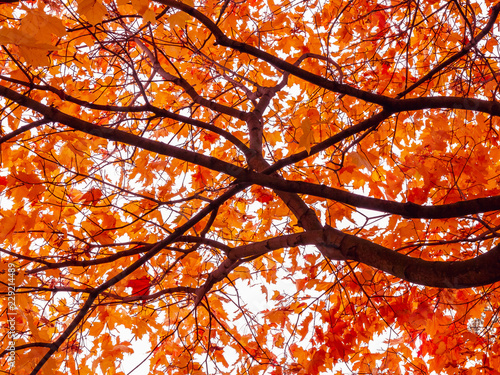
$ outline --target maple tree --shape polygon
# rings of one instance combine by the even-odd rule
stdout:
[[[125,356],[134,352],[136,339],[148,340],[150,348],[142,363],[150,374],[219,373],[235,374],[406,373],[497,373],[500,366],[499,320],[500,237],[499,58],[499,4],[491,1],[303,0],[279,1],[175,0],[40,0],[0,3],[0,95],[1,99],[0,238],[2,314],[16,323],[2,325],[2,372],[18,374],[122,374],[134,371],[121,365]],[[15,327],[14,368],[7,359],[12,351],[9,337]]]

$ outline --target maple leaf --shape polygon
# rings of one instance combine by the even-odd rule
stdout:
[[[37,35],[25,34],[19,33],[17,29],[3,28],[0,31],[0,44],[12,44],[17,45],[23,57],[27,62],[35,67],[48,65],[49,61],[47,54],[49,51],[53,51],[60,48],[40,40]]]
[[[144,15],[144,14],[149,8],[149,1],[145,0],[132,0],[132,5],[137,11],[140,15]]]
[[[82,203],[88,205],[88,204],[92,204],[94,206],[97,204],[100,199],[102,195],[102,191],[101,190],[96,188],[93,188],[89,190],[89,191],[82,195],[81,200]]]
[[[107,13],[107,11],[103,4],[98,0],[78,0],[78,11],[87,18],[87,19],[93,26],[99,23],[103,20]]]
[[[25,35],[30,35],[34,37],[39,41],[44,41],[50,44],[52,35],[59,37],[66,35],[66,30],[62,22],[59,18],[52,16],[40,11],[32,9],[27,9],[27,15],[22,19],[20,27],[18,31]]]
[[[302,135],[299,141],[299,147],[303,147],[306,149],[307,153],[310,153],[311,147],[312,142],[313,143],[314,139],[312,130],[311,125],[311,120],[308,118],[304,118],[306,119],[302,120],[301,125]]]
[[[260,188],[254,188],[253,190],[253,194],[254,194],[257,201],[261,203],[266,203],[270,202],[274,199],[272,193],[265,189],[263,189],[259,187]]]
[[[308,374],[314,375],[318,374],[323,367],[326,360],[326,353],[324,350],[320,349],[320,350],[314,352],[314,353],[306,369]]]
[[[131,287],[132,289],[132,295],[139,296],[145,296],[149,295],[150,285],[151,287],[151,281],[149,277],[145,276],[142,277],[137,279],[128,280],[130,281],[127,283],[127,287]]]
[[[2,223],[0,231],[0,237],[3,238],[7,238],[10,234],[11,236],[16,226],[18,220],[16,215],[11,213],[5,213],[0,216],[2,216],[1,223]]]

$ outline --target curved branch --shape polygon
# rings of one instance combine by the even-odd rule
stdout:
[[[23,126],[22,126],[8,134],[7,134],[0,138],[0,145],[22,133],[39,126],[49,123],[50,121],[44,118],[45,119],[38,120]]]
[[[29,343],[21,345],[16,345],[14,348],[15,351],[27,349],[35,347],[50,347],[51,343],[33,342],[35,343]],[[0,353],[0,357],[2,357],[10,352],[10,350],[5,350]],[[0,0],[0,4],[2,3]]]
[[[458,289],[488,285],[500,280],[500,244],[494,247],[486,253],[465,261],[428,261],[399,253],[367,240],[343,233],[343,237],[334,253],[336,256],[339,250],[348,260],[357,261],[385,272],[412,283],[433,287]],[[341,232],[332,228],[328,228],[327,232],[333,232],[337,239]]]
[[[30,88],[34,90],[48,91],[54,93],[62,100],[77,104],[83,107],[91,109],[109,112],[127,113],[150,112],[156,115],[174,120],[214,132],[226,139],[240,149],[245,155],[250,152],[248,147],[238,138],[229,132],[208,123],[178,114],[155,106],[149,103],[145,105],[133,106],[123,106],[105,105],[90,103],[67,94],[63,90],[47,85],[40,85],[32,84],[0,75],[0,79]],[[4,140],[1,137],[0,144],[10,138]],[[30,130],[28,128],[24,130]]]
[[[249,171],[245,171],[245,177],[237,181],[252,183],[273,189],[300,194],[304,194],[329,199],[356,207],[398,215],[408,218],[433,219],[441,219],[459,217],[474,214],[500,210],[500,196],[496,196],[485,198],[479,198],[447,204],[430,206],[419,205],[411,202],[402,203],[369,197],[322,185],[299,181],[292,181]]]
[[[164,289],[152,294],[144,295],[130,296],[124,297],[119,299],[124,302],[131,302],[142,301],[153,300],[158,298],[167,294],[182,293],[194,295],[196,293],[197,289],[193,287],[183,286],[173,287]],[[116,298],[119,296],[112,296]]]
[[[298,181],[290,181],[256,172],[250,171],[218,159],[179,148],[145,138],[116,129],[105,128],[66,114],[54,108],[46,106],[34,100],[5,87],[0,87],[0,95],[40,113],[52,121],[58,122],[80,131],[107,139],[135,146],[164,155],[170,156],[214,170],[234,177],[240,182],[251,184],[256,184],[285,192],[307,194],[330,199],[357,207],[395,214],[410,218],[424,218],[428,219],[458,217],[477,213],[493,211],[500,209],[500,196],[485,198],[481,198],[449,204],[432,206],[423,206],[409,202],[405,203],[395,202],[358,195],[342,190],[321,185]],[[498,110],[500,115],[500,104],[485,102]],[[378,116],[384,116],[387,114],[381,111]],[[421,99],[409,99],[403,101],[412,101]]]
[[[147,252],[154,244],[146,244],[142,246],[136,246],[131,249],[127,250],[121,251],[115,254],[109,256],[96,259],[82,260],[74,260],[59,262],[55,263],[45,262],[45,266],[39,267],[31,270],[25,271],[25,274],[35,274],[42,271],[49,269],[55,269],[67,267],[88,267],[94,265],[109,263],[113,262],[123,257],[130,256]]]
[[[51,121],[57,122],[65,125],[71,128],[94,136],[134,146],[163,155],[174,157],[181,160],[196,164],[219,172],[228,174],[234,177],[238,177],[245,169],[218,159],[186,150],[157,141],[152,140],[120,130],[99,126],[81,119],[64,113],[52,107],[47,106],[6,87],[0,86],[0,95],[41,114]]]
[[[152,248],[156,244],[142,244],[127,250],[124,250],[112,255],[96,259],[82,260],[73,260],[54,263],[40,260],[33,258],[24,257],[24,259],[28,259],[31,261],[45,264],[44,266],[25,271],[25,275],[33,274],[50,269],[57,269],[67,267],[86,267],[113,262],[121,258],[134,255],[145,253]],[[224,244],[214,240],[206,238],[191,236],[181,236],[173,242],[183,242],[203,244],[219,249],[227,253],[230,251],[230,247]],[[5,249],[0,248],[0,251],[6,252],[19,258],[23,258],[20,255],[6,251]]]
[[[266,52],[245,43],[234,40],[226,36],[218,26],[209,18],[194,8],[184,3],[174,0],[155,0],[155,1],[182,11],[195,18],[211,31],[214,36],[217,44],[240,52],[249,54],[269,63],[280,70],[287,72],[316,85],[331,91],[351,96],[369,102],[385,106],[389,104],[393,100],[389,97],[354,88],[348,85],[333,81],[309,72]]]
[[[198,289],[197,295],[210,289],[215,283],[224,279],[239,264],[278,249],[306,245],[314,245],[329,248],[326,252],[326,256],[329,257],[328,251],[331,252],[333,260],[352,261],[359,262],[385,272],[412,283],[433,287],[444,288],[465,288],[482,286],[491,284],[500,280],[500,245],[496,246],[486,253],[465,261],[429,261],[402,254],[367,240],[337,230],[327,226],[322,230],[313,230],[305,232],[275,237],[267,240],[234,248],[229,252],[227,257],[216,270],[212,272],[204,285]],[[343,255],[343,259],[338,259],[339,252]]]
[[[193,86],[183,78],[175,76],[169,73],[164,69],[151,51],[144,45],[140,39],[134,37],[134,40],[141,48],[151,61],[151,63],[161,77],[165,80],[173,83],[183,88],[185,92],[189,95],[194,102],[217,112],[223,113],[228,115],[245,121],[248,117],[248,113],[232,107],[226,106],[211,100],[204,98],[198,94]]]
[[[334,66],[337,70],[339,74],[339,76],[338,80],[341,84],[343,81],[344,75],[341,66],[332,59],[318,54],[308,52],[302,55],[296,60],[294,64],[296,66],[300,66],[301,62],[308,58],[314,58],[325,61],[330,64],[334,65]]]
[[[152,106],[147,106],[147,111],[148,110],[156,115],[165,117],[174,120],[198,127],[199,128],[211,131],[212,132],[221,136],[227,140],[232,143],[246,155],[250,155],[251,153],[250,149],[239,139],[234,135],[229,132],[211,124],[206,123],[202,121],[194,119],[165,110],[151,105]]]
[[[489,114],[493,116],[500,116],[500,103],[493,101],[488,101],[479,99],[459,97],[438,96],[436,97],[426,97],[406,99],[396,99],[385,108],[393,113],[409,111],[415,111],[427,109],[460,109],[481,112]]]
[[[50,262],[45,261],[42,259],[31,257],[21,254],[16,253],[0,247],[0,252],[4,253],[11,256],[15,257],[18,259],[22,259],[26,260],[30,262],[35,262],[45,264],[50,264]]]
[[[385,107],[393,108],[400,100],[358,89],[351,86],[330,80],[304,70],[273,55],[245,43],[234,40],[226,36],[218,26],[206,16],[194,8],[181,2],[173,0],[155,0],[158,2],[180,10],[194,17],[212,32],[216,39],[216,43],[240,52],[249,54],[267,62],[277,68],[294,75],[306,81],[331,91],[350,96]],[[429,77],[425,76],[421,79],[422,82],[428,79],[438,71],[437,68],[441,69],[467,53],[473,47],[490,31],[500,11],[500,2],[492,8],[489,21],[483,30],[466,46],[449,61],[447,60],[431,71]],[[413,89],[413,85],[409,88]]]
[[[355,125],[343,130],[329,138],[311,147],[310,152],[305,150],[289,156],[278,161],[268,168],[261,173],[270,174],[290,164],[296,163],[320,152],[336,144],[349,137],[366,130],[377,127],[381,123],[393,114],[385,109],[377,114]]]

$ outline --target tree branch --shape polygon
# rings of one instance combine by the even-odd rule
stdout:
[[[180,10],[194,17],[212,32],[216,39],[217,44],[236,50],[240,52],[249,54],[267,62],[277,68],[294,75],[306,81],[328,90],[353,97],[389,108],[396,108],[400,100],[358,89],[345,84],[329,80],[325,78],[309,72],[266,52],[245,43],[228,38],[217,25],[206,16],[194,8],[181,2],[173,0],[156,0],[156,1]],[[461,51],[438,66],[421,79],[421,83],[432,77],[434,74],[445,66],[455,61],[464,55],[482,39],[491,29],[500,11],[500,2],[492,8],[491,15],[487,24],[483,30]],[[399,95],[398,97],[402,96],[409,90],[414,90],[413,84],[409,89]]]
[[[266,240],[234,248],[229,252],[227,257],[215,271],[211,273],[204,286],[198,289],[205,294],[215,283],[224,279],[239,264],[278,249],[308,245],[313,245],[329,248],[335,260],[339,260],[337,256],[339,251],[344,257],[343,261],[356,261],[393,275],[403,280],[413,283],[432,287],[457,289],[482,286],[491,284],[500,280],[500,245],[494,247],[488,252],[471,259],[463,261],[429,261],[402,254],[372,242],[353,235],[347,234],[327,226],[321,230],[313,230],[289,235],[279,236]]]
[[[23,126],[22,126],[8,134],[7,134],[0,138],[0,145],[17,136],[18,135],[36,127],[49,123],[50,121],[44,118],[45,119],[38,120]]]
[[[46,106],[34,100],[5,87],[0,87],[0,95],[36,111],[52,121],[61,123],[75,129],[95,136],[135,146],[164,155],[170,156],[214,170],[234,177],[240,182],[251,184],[256,184],[285,192],[306,194],[330,199],[357,207],[395,214],[410,218],[425,218],[429,219],[457,217],[500,209],[500,196],[476,199],[444,205],[426,206],[419,205],[409,202],[405,203],[395,202],[358,195],[335,188],[299,181],[290,181],[256,172],[250,171],[218,159],[179,148],[145,138],[116,129],[101,127],[66,114],[54,108]],[[500,115],[500,104],[478,100],[488,104]],[[265,164],[259,165],[257,170],[265,170],[269,165],[262,159]],[[383,118],[387,113],[382,112],[378,115]],[[403,101],[412,101],[421,99],[409,99]]]

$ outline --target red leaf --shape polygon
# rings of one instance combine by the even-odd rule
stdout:
[[[267,203],[273,200],[273,194],[270,192],[262,188],[259,187],[254,190],[256,200],[261,203]]]
[[[150,278],[145,276],[138,279],[135,279],[131,280],[127,283],[127,287],[131,287],[132,289],[132,295],[135,296],[140,296],[149,295],[150,285]]]

